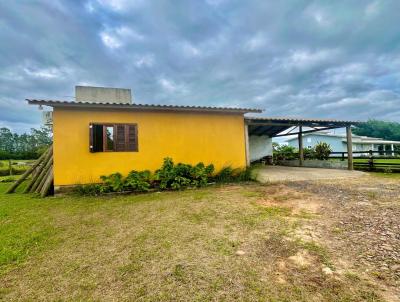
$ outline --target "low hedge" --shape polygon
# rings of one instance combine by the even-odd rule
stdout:
[[[116,173],[106,176],[101,176],[102,183],[98,184],[89,184],[76,186],[74,191],[80,195],[96,195],[115,192],[147,192],[151,190],[180,190],[191,187],[202,187],[212,182],[224,183],[228,182],[245,181],[251,180],[250,173],[250,169],[233,169],[229,167],[222,168],[218,173],[214,173],[214,166],[210,165],[206,166],[201,162],[195,165],[181,163],[175,164],[171,158],[165,158],[162,167],[153,174],[149,170],[139,171],[132,170],[125,178],[121,173]]]
[[[9,152],[0,150],[0,160],[7,160],[11,159],[18,160],[23,160],[38,159],[43,152],[42,151],[34,152],[33,151],[27,152]]]

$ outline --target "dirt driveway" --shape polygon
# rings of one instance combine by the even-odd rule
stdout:
[[[287,207],[298,213],[313,213],[301,227],[297,228],[294,235],[301,240],[316,243],[328,249],[334,269],[328,272],[338,276],[363,280],[370,282],[371,286],[378,286],[383,292],[383,296],[389,301],[400,301],[400,181],[368,176],[349,178],[345,181],[334,181],[330,180],[287,182],[273,184],[269,186],[262,202],[266,204]]]
[[[264,166],[256,169],[257,176],[257,180],[264,183],[268,182],[291,181],[304,181],[311,180],[332,179],[355,178],[365,176],[365,173],[358,171],[353,171],[334,169],[310,168],[298,167],[276,166]]]

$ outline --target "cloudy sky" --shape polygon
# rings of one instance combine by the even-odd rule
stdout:
[[[73,100],[74,86],[78,84],[132,88],[135,103],[148,103],[254,107],[265,109],[265,115],[355,119],[373,118],[400,121],[400,31],[399,22],[400,0],[291,1],[193,0],[156,1],[138,0],[98,0],[76,1],[2,0],[0,6],[0,126],[7,126],[18,132],[40,125],[40,114],[37,108],[26,105],[25,98],[44,98]]]

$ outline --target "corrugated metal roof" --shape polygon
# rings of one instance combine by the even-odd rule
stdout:
[[[122,109],[152,110],[171,111],[200,111],[217,112],[240,113],[246,113],[250,112],[255,113],[261,113],[262,109],[242,108],[216,107],[208,106],[195,106],[173,105],[149,104],[120,104],[104,102],[100,103],[90,102],[75,102],[59,100],[28,99],[26,99],[29,104],[50,106],[53,107],[82,107],[99,108]]]
[[[303,133],[318,131],[337,128],[345,127],[358,124],[362,122],[356,121],[325,119],[299,118],[284,117],[245,117],[245,120],[248,125],[249,129],[249,133],[252,135],[267,135],[271,137],[278,136],[292,135],[288,133],[283,133],[284,131],[294,127],[302,126],[305,127],[314,128],[311,130],[303,131]]]
[[[249,120],[253,120],[269,122],[281,122],[308,123],[332,123],[351,124],[356,124],[363,123],[360,121],[338,120],[336,119],[324,119],[304,118],[284,117],[247,117],[244,119]]]

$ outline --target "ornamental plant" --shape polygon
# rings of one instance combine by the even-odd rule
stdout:
[[[319,142],[315,147],[315,157],[320,160],[327,160],[329,157],[332,151],[332,150],[331,146],[328,143],[324,142]]]
[[[121,173],[115,173],[105,176],[101,176],[102,183],[98,184],[90,184],[77,186],[74,191],[80,195],[96,195],[115,192],[147,192],[151,190],[181,190],[190,187],[202,187],[211,182],[219,182],[224,183],[228,182],[245,181],[250,180],[251,172],[249,168],[244,170],[240,169],[233,169],[229,166],[214,174],[214,166],[211,164],[206,166],[201,162],[193,166],[189,164],[180,163],[175,164],[171,158],[165,158],[160,169],[156,170],[154,174],[147,170],[141,171],[133,170],[124,178]]]

